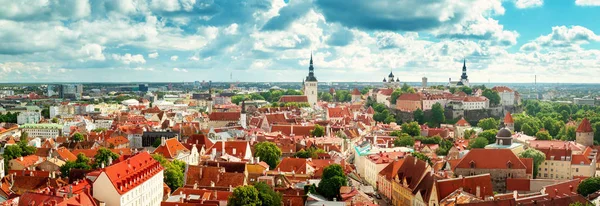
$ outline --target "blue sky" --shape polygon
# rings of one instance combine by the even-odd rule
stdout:
[[[597,83],[600,72],[600,0],[438,0],[434,1],[412,0],[127,0],[26,0],[20,1],[0,0],[0,82],[39,82],[82,81],[86,82],[171,81],[175,82],[200,80],[225,81],[300,81],[307,73],[309,55],[313,52],[317,78],[321,81],[381,81],[391,70],[403,81],[415,82],[426,76],[431,81],[441,82],[459,78],[463,58],[467,59],[469,77],[472,82],[531,82],[536,74],[539,82],[582,82]]]

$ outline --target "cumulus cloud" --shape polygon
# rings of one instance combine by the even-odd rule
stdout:
[[[160,55],[156,52],[154,52],[149,54],[148,53],[148,58],[155,59]]]
[[[598,0],[576,0],[575,3],[576,5],[583,6],[600,6],[600,1]]]
[[[595,34],[594,32],[584,27],[580,26],[571,26],[570,28],[565,26],[556,26],[552,27],[552,31],[550,34],[541,36],[534,40],[536,42],[541,46],[546,47],[550,47],[577,48],[583,44],[587,44],[591,42],[596,42],[600,41],[600,36]]]
[[[173,55],[175,56],[171,56],[170,59],[170,60],[175,61],[177,61],[178,57],[179,56]]]
[[[186,69],[173,68],[173,71],[176,72],[182,72],[186,73],[189,71]]]
[[[129,53],[127,53],[124,55],[113,54],[112,57],[114,60],[122,62],[124,64],[142,64],[146,63],[146,61],[143,56],[144,55],[139,54],[133,55]]]
[[[543,0],[516,0],[515,5],[516,7],[521,9],[528,8],[539,7],[543,5]]]

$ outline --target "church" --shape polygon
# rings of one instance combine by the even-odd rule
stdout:
[[[303,92],[305,96],[307,96],[308,103],[313,107],[317,105],[316,104],[318,100],[318,82],[314,74],[314,68],[313,64],[312,53],[311,53],[309,69],[309,73],[308,75],[303,82]]]
[[[384,87],[391,88],[396,88],[400,87],[400,81],[398,77],[395,81],[394,78],[394,76],[391,70],[387,80],[384,76],[383,83],[384,83]]]
[[[448,86],[451,87],[460,87],[465,86],[470,87],[470,85],[467,74],[466,63],[466,58],[463,63],[462,73],[461,77],[459,81],[452,81],[451,77],[449,80]]]

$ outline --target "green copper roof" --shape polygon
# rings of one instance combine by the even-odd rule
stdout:
[[[62,129],[63,127],[63,125],[59,124],[23,124],[25,125],[21,125],[20,128],[27,128],[44,129]]]

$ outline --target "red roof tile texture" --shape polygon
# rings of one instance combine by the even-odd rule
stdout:
[[[280,97],[279,102],[308,102],[308,100],[307,96],[301,95],[284,95]]]
[[[510,112],[507,112],[505,116],[504,121],[505,125],[507,123],[514,123],[514,121]]]
[[[187,153],[191,152],[176,139],[178,138],[173,138],[165,140],[165,143],[160,145],[160,146],[154,150],[153,154],[160,154],[167,158],[171,159],[177,157],[178,154],[183,152],[183,153],[187,152]]]
[[[130,190],[141,184],[163,170],[163,168],[160,163],[156,161],[146,152],[141,152],[125,160],[112,165],[105,168],[103,170],[106,174],[116,190],[120,194],[126,193]],[[136,181],[132,180],[136,179]]]
[[[236,121],[240,119],[241,113],[239,112],[212,112],[211,114],[210,112],[209,119],[212,121]]]
[[[473,149],[468,153],[466,154],[458,164],[456,168],[471,168],[471,163],[474,163],[474,167],[478,169],[508,169],[510,164],[510,169],[526,169],[527,171],[527,166],[509,149]]]
[[[585,133],[593,132],[590,121],[586,118],[584,118],[579,125],[576,131],[576,132]]]

